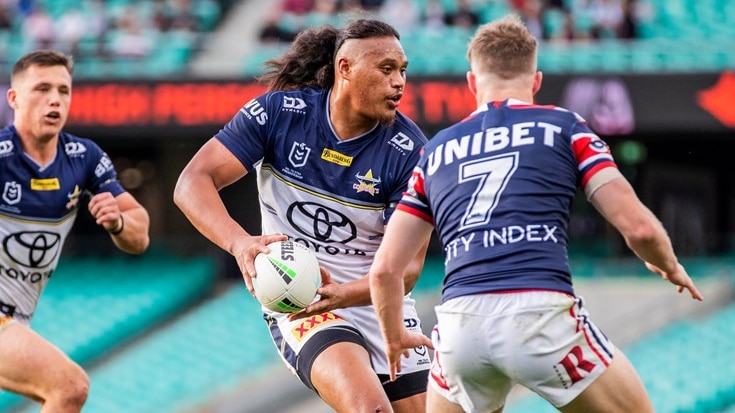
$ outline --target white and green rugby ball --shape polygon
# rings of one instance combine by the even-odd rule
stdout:
[[[290,241],[282,241],[269,244],[270,253],[266,254],[261,253],[256,256],[254,263],[256,276],[252,279],[256,297],[264,307],[275,312],[288,313],[299,311],[306,307],[315,299],[317,290],[321,283],[321,278],[318,260],[314,254],[304,245]]]

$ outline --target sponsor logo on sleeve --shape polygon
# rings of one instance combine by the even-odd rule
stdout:
[[[389,142],[391,146],[395,148],[400,150],[401,152],[406,151],[413,151],[414,147],[414,143],[408,136],[401,132],[399,132],[393,136]]]
[[[301,99],[296,97],[284,96],[283,107],[283,111],[293,112],[303,114],[307,113],[303,110],[307,107],[306,103]]]
[[[95,176],[100,177],[107,172],[113,170],[113,164],[111,160],[107,154],[104,154],[95,168]]]
[[[78,157],[83,155],[87,150],[86,146],[80,142],[69,142],[65,144],[64,149],[66,154],[71,157]]]
[[[0,157],[3,157],[12,154],[14,147],[13,142],[10,140],[3,140],[5,141],[0,141]]]

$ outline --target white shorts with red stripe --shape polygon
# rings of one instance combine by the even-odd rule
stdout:
[[[432,334],[435,353],[429,382],[431,386],[448,400],[458,404],[467,412],[494,411],[504,405],[511,388],[516,382],[539,394],[557,407],[564,406],[573,400],[608,368],[614,352],[614,346],[601,331],[590,321],[581,297],[574,297],[564,293],[549,291],[525,291],[474,295],[455,298],[435,308],[438,323]]]

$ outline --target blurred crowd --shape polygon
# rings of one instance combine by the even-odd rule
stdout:
[[[608,39],[635,39],[640,37],[639,22],[651,18],[651,9],[647,2],[635,0],[414,0],[282,0],[272,9],[261,30],[260,39],[263,43],[290,42],[301,29],[327,23],[334,24],[338,16],[344,18],[365,12],[378,14],[402,32],[423,29],[442,29],[448,27],[462,27],[472,29],[488,20],[490,14],[485,12],[500,3],[502,9],[519,14],[535,36],[543,41],[566,41]]]
[[[104,0],[52,1],[32,0],[0,0],[0,33],[6,37],[16,35],[15,39],[22,41],[24,49],[54,48],[74,55],[77,60],[93,57],[102,58],[143,58],[153,51],[158,34],[175,31],[194,34],[212,29],[209,16],[218,16],[230,3],[225,0],[150,0],[122,2],[108,2]]]

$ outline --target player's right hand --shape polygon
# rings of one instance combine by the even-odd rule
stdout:
[[[252,278],[256,277],[256,273],[254,265],[254,261],[256,256],[261,253],[268,253],[269,249],[267,245],[274,242],[284,241],[288,239],[287,235],[279,234],[253,236],[249,235],[239,238],[234,244],[232,254],[235,258],[247,288],[251,295],[255,297],[254,287],[252,282]]]
[[[408,358],[412,349],[423,346],[434,349],[433,345],[430,338],[421,333],[408,331],[404,328],[399,341],[390,341],[386,340],[386,355],[390,369],[389,373],[391,381],[395,381],[397,376],[401,371],[401,357],[405,357]]]

